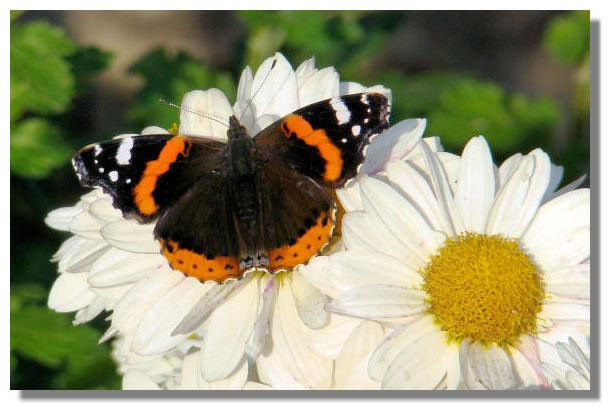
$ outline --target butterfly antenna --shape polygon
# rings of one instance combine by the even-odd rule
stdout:
[[[161,98],[158,101],[159,103],[167,105],[180,110],[180,111],[184,111],[190,113],[201,116],[205,118],[223,125],[228,128],[231,128],[227,123],[215,118],[215,117],[193,109],[180,106],[176,104]]]
[[[247,109],[250,105],[255,97],[262,88],[264,85],[270,74],[274,68],[277,62],[277,58],[273,60],[272,64],[267,73],[261,84],[252,96],[246,105],[242,113],[241,114],[239,121],[241,124],[241,121]]]

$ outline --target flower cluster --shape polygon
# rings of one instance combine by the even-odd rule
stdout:
[[[460,157],[444,151],[437,138],[423,136],[426,120],[413,119],[401,121],[373,139],[356,179],[336,193],[344,213],[339,240],[307,264],[274,276],[258,270],[220,284],[209,281],[204,283],[170,268],[153,236],[153,224],[136,224],[112,207],[111,198],[98,189],[84,195],[75,206],[54,210],[45,220],[50,227],[73,233],[54,256],[60,275],[51,289],[48,305],[57,312],[76,312],[75,325],[89,321],[106,310],[111,324],[101,341],[113,340],[113,353],[126,389],[440,389],[589,388],[589,189],[577,189],[580,180],[558,190],[564,169],[551,163],[547,154],[538,149],[526,155],[516,154],[497,167],[484,137],[471,138]],[[214,120],[236,115],[252,135],[292,111],[309,104],[343,94],[375,90],[391,97],[387,88],[341,81],[333,68],[317,69],[312,58],[295,69],[278,53],[264,62],[254,74],[246,67],[240,80],[236,102],[232,107],[220,90],[192,91],[183,98],[179,134],[226,139],[226,127]],[[161,127],[147,127],[142,133],[166,133]]]

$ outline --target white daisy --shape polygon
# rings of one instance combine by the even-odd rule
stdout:
[[[541,367],[552,388],[560,390],[590,390],[590,368],[589,345],[589,339],[580,345],[573,339],[569,338],[568,342],[556,342],[554,346],[557,352],[559,359],[554,363],[542,363]]]
[[[584,336],[589,333],[589,189],[574,189],[579,181],[555,193],[563,174],[561,167],[553,166],[544,152],[538,149],[527,155],[515,154],[498,167],[493,164],[487,142],[480,136],[468,141],[461,157],[434,151],[423,140],[405,159],[389,162],[384,173],[376,177],[362,176],[355,187],[339,192],[347,212],[343,221],[343,241],[347,250],[316,258],[300,270],[309,281],[333,299],[327,308],[335,313],[381,322],[394,329],[376,349],[370,359],[368,369],[370,377],[386,389],[426,389],[439,388],[504,389],[536,385],[546,388],[547,382],[540,366],[555,339]]]
[[[111,310],[111,325],[102,340],[121,335],[122,346],[116,357],[123,368],[125,387],[172,387],[172,383],[136,368],[133,363],[144,359],[169,361],[168,354],[187,357],[181,359],[200,363],[197,371],[192,364],[178,384],[199,388],[213,385],[240,388],[246,386],[247,365],[255,362],[260,379],[277,388],[326,388],[331,387],[333,360],[352,328],[333,332],[332,327],[345,324],[346,318],[330,317],[324,308],[325,297],[301,275],[290,272],[274,276],[261,272],[252,272],[240,280],[228,280],[220,285],[210,281],[204,283],[170,268],[153,237],[154,224],[143,225],[123,218],[120,212],[112,207],[110,198],[98,189],[85,195],[77,205],[52,211],[46,219],[48,226],[75,234],[62,245],[55,257],[61,274],[56,281],[49,296],[49,307],[62,312],[77,311],[75,324],[87,322],[104,310]],[[345,93],[375,90],[390,96],[390,92],[382,87],[365,88],[358,84],[341,82],[334,68],[316,69],[314,59],[306,61],[295,72],[282,55],[277,54],[264,62],[253,77],[250,67],[245,69],[240,79],[237,103],[232,107],[220,90],[192,91],[183,98],[179,130],[181,134],[211,137],[226,141],[226,126],[198,114],[204,114],[225,122],[234,113],[252,134],[299,107]],[[160,133],[162,129],[150,126],[144,133]],[[190,350],[185,346],[196,343],[198,348]],[[322,332],[334,333],[323,340]],[[268,80],[256,94],[266,76]],[[173,378],[179,367],[173,366]]]

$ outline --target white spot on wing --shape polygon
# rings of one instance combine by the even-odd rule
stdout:
[[[347,138],[342,138],[341,141],[343,143],[347,143],[348,139],[347,141]]]
[[[124,138],[118,148],[115,158],[118,165],[127,165],[130,163],[131,155],[131,150],[133,146],[134,142],[133,138]]]
[[[337,98],[332,98],[329,102],[331,106],[334,110],[338,121],[338,124],[341,125],[349,122],[351,117],[351,113],[345,103],[341,99]]]
[[[99,155],[102,151],[102,147],[98,144],[94,146],[94,155],[95,157]]]
[[[104,167],[103,169],[102,167],[97,170],[101,173],[105,172],[104,171]]]
[[[360,134],[361,130],[361,127],[358,125],[354,125],[351,129],[353,135],[356,137]]]
[[[367,95],[368,94],[362,94],[360,100],[362,103],[368,106],[369,106],[369,99]]]
[[[131,183],[131,179],[129,178],[128,177],[125,181],[126,185],[127,184]]]
[[[108,173],[109,177],[112,182],[116,182],[117,181],[119,176],[117,170],[116,172],[115,170]]]

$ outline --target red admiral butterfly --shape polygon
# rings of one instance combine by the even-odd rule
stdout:
[[[251,138],[235,116],[230,117],[227,144],[209,138],[175,135],[137,135],[86,146],[73,159],[73,164],[82,185],[88,187],[99,186],[112,197],[114,206],[122,211],[125,217],[144,223],[158,219],[153,233],[161,245],[161,251],[173,268],[203,281],[212,280],[220,282],[254,268],[262,268],[273,272],[292,268],[307,261],[319,252],[329,241],[334,225],[335,202],[326,190],[341,187],[356,175],[371,137],[388,127],[389,106],[386,96],[376,93],[363,93],[337,97],[304,107],[280,119]]]

